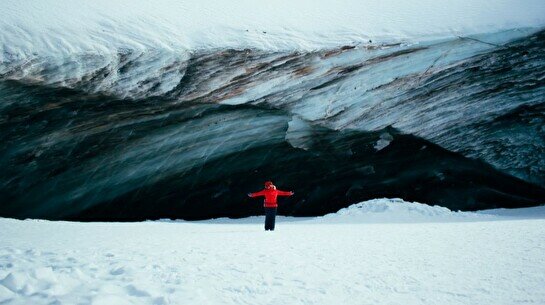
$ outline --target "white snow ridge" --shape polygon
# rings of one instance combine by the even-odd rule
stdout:
[[[156,50],[177,53],[189,50],[224,48],[256,48],[264,50],[311,50],[335,47],[347,44],[363,44],[371,40],[379,42],[407,41],[411,42],[493,32],[517,28],[545,26],[545,6],[542,0],[476,0],[425,0],[413,1],[375,0],[362,1],[354,0],[331,1],[315,0],[271,0],[266,2],[246,0],[225,1],[213,0],[185,1],[163,0],[150,1],[136,0],[98,0],[92,1],[70,0],[51,0],[27,1],[3,0],[0,6],[0,40],[4,45],[4,52],[0,54],[0,62],[8,60],[12,57],[21,58],[33,56],[62,55],[71,56],[76,53],[93,54],[116,54],[120,49],[133,51]]]
[[[263,232],[262,217],[236,220],[220,220],[199,222],[85,223],[0,219],[0,304],[92,304],[107,305],[140,304],[491,304],[545,304],[545,206],[514,211],[494,210],[481,213],[453,212],[447,209],[393,199],[379,199],[357,204],[325,217],[311,218],[280,217],[275,232]],[[529,218],[528,214],[542,216]]]
[[[418,222],[464,221],[481,220],[486,220],[488,215],[484,215],[467,212],[454,212],[445,207],[435,206],[413,202],[407,202],[400,199],[388,199],[379,199],[371,200],[352,205],[333,214],[327,215],[321,218],[327,222],[359,222],[363,223],[378,222],[401,222],[403,223]]]

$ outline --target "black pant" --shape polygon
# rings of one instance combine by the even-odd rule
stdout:
[[[278,209],[274,207],[272,208],[266,207],[265,210],[265,216],[266,214],[265,223],[265,230],[274,230],[275,226],[275,219],[277,210]]]

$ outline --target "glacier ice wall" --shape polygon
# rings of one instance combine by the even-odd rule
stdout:
[[[75,53],[54,57],[29,54],[22,56],[5,51],[0,66],[0,132],[4,140],[0,146],[0,195],[2,216],[83,219],[139,219],[165,217],[202,218],[258,214],[259,203],[251,204],[243,195],[259,187],[262,180],[273,179],[282,187],[296,189],[297,196],[286,201],[281,212],[296,215],[316,215],[330,212],[355,202],[379,196],[393,196],[421,202],[435,203],[454,209],[527,206],[545,202],[545,50],[545,33],[523,29],[416,44],[373,44],[310,52],[269,52],[251,49],[189,52],[155,49],[119,49],[115,54]]]

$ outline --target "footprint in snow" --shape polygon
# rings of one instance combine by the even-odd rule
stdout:
[[[123,267],[117,267],[119,268],[115,268],[110,271],[111,276],[112,275],[116,275],[114,276],[120,275],[124,273],[125,273],[125,271]]]
[[[127,293],[132,296],[139,297],[147,297],[151,296],[148,292],[142,289],[140,289],[135,286],[131,284],[125,287],[127,292]]]

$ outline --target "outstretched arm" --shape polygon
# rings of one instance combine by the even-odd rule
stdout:
[[[264,196],[264,190],[261,191],[253,193],[249,193],[248,196],[252,198],[255,197]]]
[[[295,193],[294,192],[290,191],[282,191],[278,190],[277,193],[280,196],[291,196]]]

